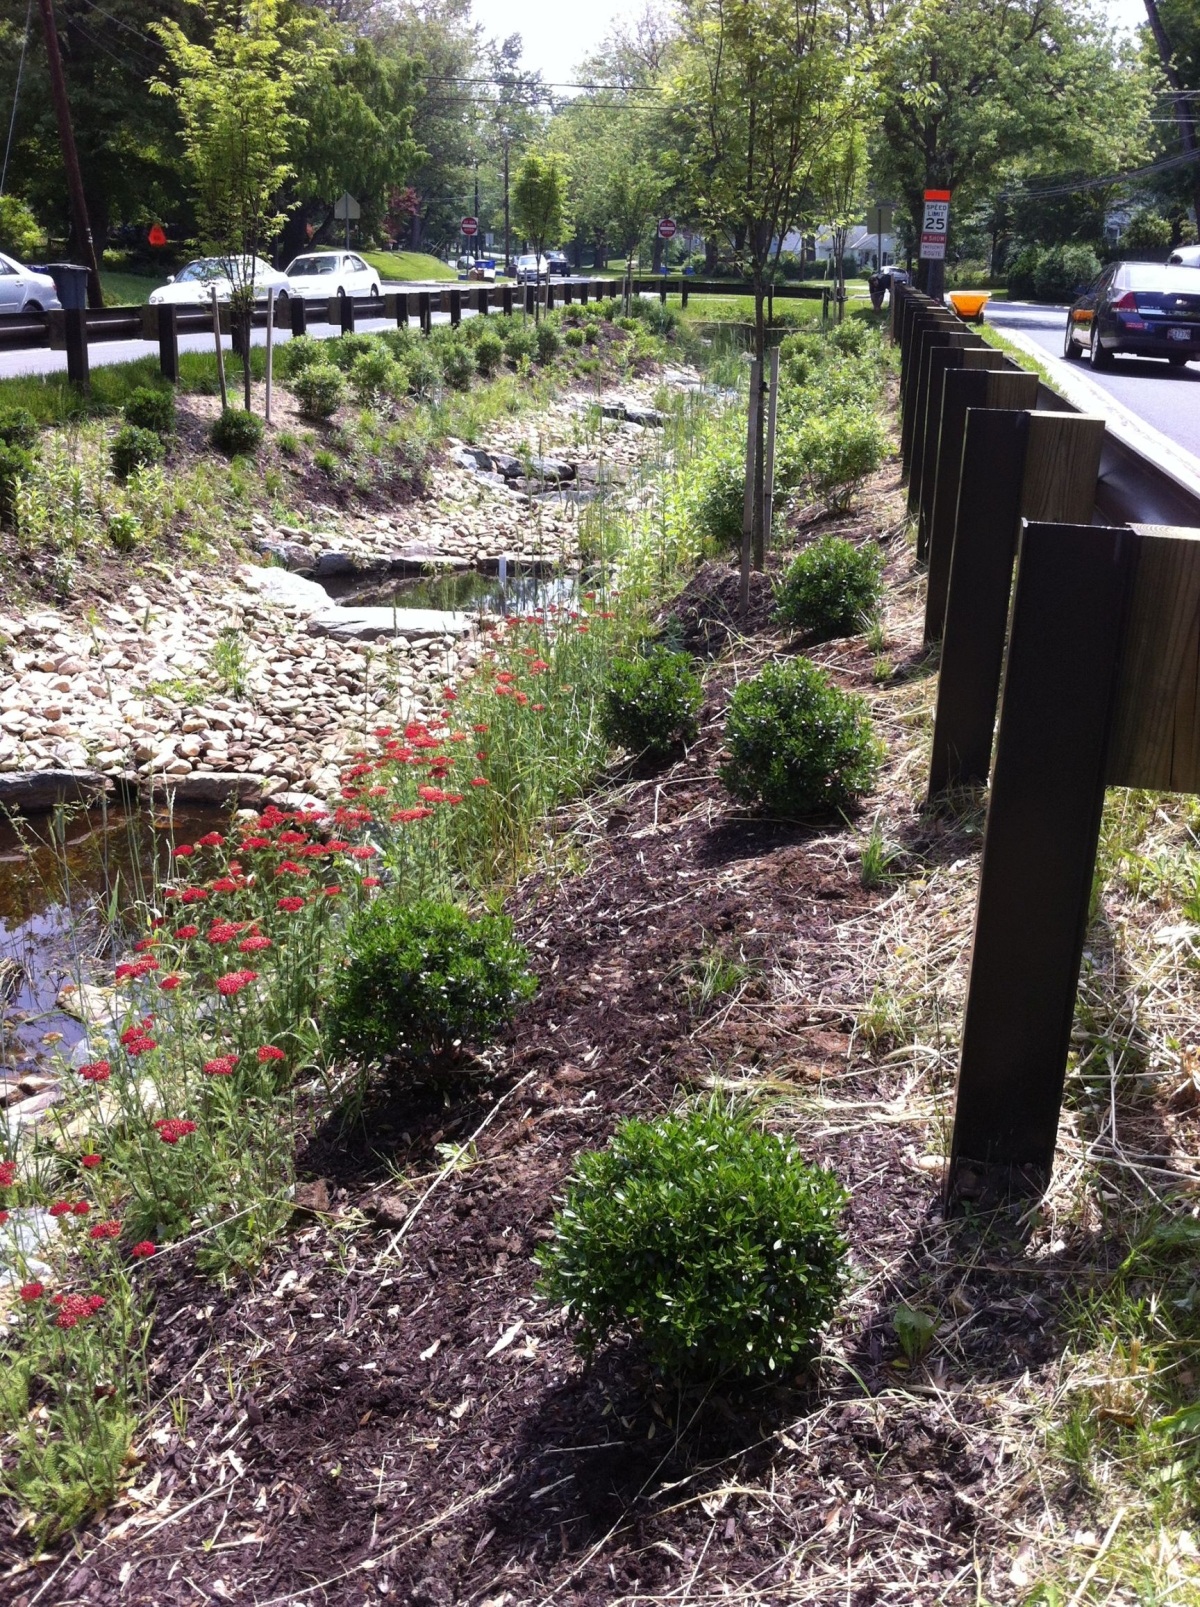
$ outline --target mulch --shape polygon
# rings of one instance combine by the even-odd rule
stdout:
[[[72,1546],[31,1565],[12,1544],[0,1598],[9,1604],[354,1603],[379,1599],[481,1607],[681,1601],[976,1603],[1010,1601],[1011,1518],[1037,1488],[1037,1470],[1017,1459],[995,1401],[1019,1377],[1053,1362],[1057,1314],[1071,1276],[1069,1254],[1051,1269],[1022,1263],[1020,1233],[985,1239],[980,1224],[942,1222],[937,1179],[919,1160],[934,1139],[927,1123],[903,1118],[903,1073],[855,1036],[853,1001],[862,995],[861,943],[886,892],[861,886],[856,822],[773,823],[733,805],[716,776],[724,702],[745,661],[793,649],[772,634],[762,598],[738,649],[710,669],[700,741],[661,773],[621,772],[563,824],[587,870],[534,875],[509,904],[541,975],[540,992],[474,1075],[435,1089],[395,1086],[309,1134],[299,1163],[309,1209],[256,1275],[219,1287],[176,1259],[159,1264],[151,1365],[155,1394],[176,1398],[143,1443],[134,1492]],[[677,1398],[649,1373],[633,1341],[612,1343],[585,1365],[560,1314],[537,1296],[534,1257],[576,1153],[603,1143],[624,1115],[654,1113],[711,1088],[760,1092],[811,1158],[832,1166],[847,1187],[856,1290],[815,1371],[766,1388],[721,1387],[698,1399]],[[728,624],[732,569],[713,563],[695,577],[673,612],[689,641]],[[897,1303],[946,1307],[958,1315],[934,1362],[907,1364],[891,1322]],[[747,980],[732,994],[700,1003],[696,966],[714,948],[739,961]],[[843,681],[870,686],[870,656],[853,643],[826,649]],[[890,548],[892,573],[912,572],[904,542]],[[886,509],[896,508],[894,470],[876,489]],[[938,851],[977,852],[977,838]]]

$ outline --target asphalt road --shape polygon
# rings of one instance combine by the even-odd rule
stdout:
[[[1200,364],[1191,363],[1173,371],[1164,360],[1117,355],[1112,370],[1093,371],[1085,359],[1077,365],[1090,381],[1107,392],[1127,410],[1189,452],[1200,456]],[[1061,360],[1067,308],[1025,303],[993,301],[986,306],[986,321],[1000,331],[1017,331],[1030,338],[1048,355]]]

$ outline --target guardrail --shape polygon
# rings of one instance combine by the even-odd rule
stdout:
[[[1040,1192],[1050,1179],[1106,786],[1200,793],[1200,499],[1105,426],[981,342],[955,315],[913,289],[894,292],[891,332],[901,351],[902,450],[928,576],[925,637],[942,642],[929,779],[931,801],[957,786],[990,784],[946,1189],[947,1204],[1004,1192]]]
[[[605,298],[622,293],[623,281],[607,279],[568,279],[533,285],[467,284],[401,291],[376,297],[303,298],[289,295],[274,302],[274,325],[300,336],[313,324],[334,325],[343,333],[353,332],[357,319],[394,319],[400,326],[414,320],[428,333],[434,311],[448,313],[451,325],[458,325],[465,309],[485,314],[496,308],[505,317],[522,308],[532,314],[536,302],[547,308]],[[66,351],[69,378],[83,389],[89,382],[88,349],[95,344],[131,339],[158,342],[161,374],[172,381],[179,379],[178,336],[215,331],[212,308],[160,304],[129,307],[0,314],[0,351],[46,348]],[[679,295],[685,307],[691,295],[745,295],[753,288],[739,282],[634,276],[633,293],[657,292],[664,304],[669,294]],[[801,286],[773,287],[770,298],[821,300],[823,317],[827,316],[832,290]],[[230,334],[229,305],[217,306],[220,332]],[[264,329],[268,320],[265,303],[254,312],[253,326]]]

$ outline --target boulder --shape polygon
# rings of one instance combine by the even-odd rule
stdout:
[[[258,803],[266,796],[262,775],[245,772],[226,772],[194,770],[185,775],[163,777],[157,774],[152,782],[155,794],[172,793],[178,804],[226,806],[231,803]]]
[[[408,639],[424,636],[465,635],[472,627],[472,618],[465,614],[423,609],[393,609],[389,607],[336,607],[311,615],[307,625],[308,634],[329,637],[338,641],[370,641],[385,637],[402,637]]]
[[[49,769],[38,771],[15,771],[0,774],[0,810],[29,813],[49,811],[62,801],[89,800],[112,791],[112,780],[99,772],[90,770]]]
[[[534,456],[529,459],[533,477],[544,482],[560,483],[574,479],[576,474],[575,466],[565,461],[549,457]]]

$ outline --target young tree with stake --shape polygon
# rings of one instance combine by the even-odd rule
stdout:
[[[535,320],[540,319],[540,264],[545,247],[561,236],[565,226],[566,175],[558,158],[553,155],[542,157],[532,153],[525,157],[518,172],[513,192],[513,211],[519,229],[532,246],[537,260],[535,308]]]

